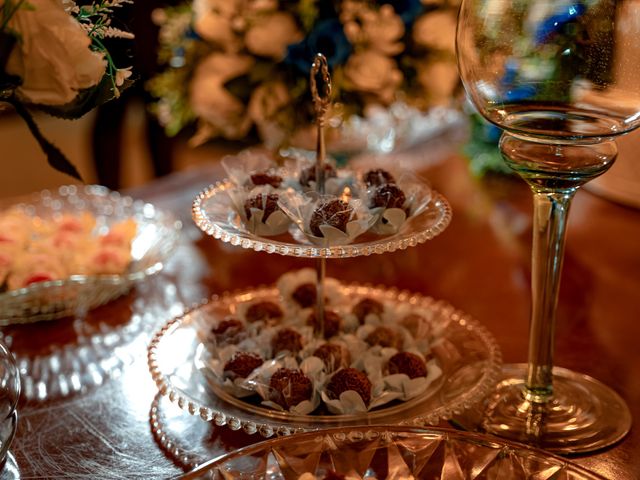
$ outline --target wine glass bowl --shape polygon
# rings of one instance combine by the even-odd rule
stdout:
[[[556,315],[568,212],[574,193],[583,184],[607,171],[618,156],[614,138],[640,127],[640,93],[631,79],[638,75],[640,67],[633,57],[625,56],[625,46],[631,45],[640,33],[638,9],[631,8],[628,0],[463,0],[460,9],[456,42],[460,75],[469,99],[484,118],[503,129],[499,147],[506,164],[528,183],[533,193],[532,302],[527,365],[506,366],[495,393],[488,401],[483,427],[487,432],[531,443],[556,452],[575,453],[596,450],[617,442],[628,432],[632,421],[628,408],[615,392],[591,377],[553,366],[553,352]]]

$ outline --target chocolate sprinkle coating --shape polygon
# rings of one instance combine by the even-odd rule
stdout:
[[[324,315],[324,338],[328,339],[339,333],[342,323],[342,319],[339,314],[332,310],[325,310]],[[317,318],[316,312],[314,309],[307,318],[307,325],[312,326],[315,334],[320,334],[321,330],[321,325]]]
[[[362,299],[353,307],[352,312],[358,319],[360,324],[363,325],[368,314],[381,315],[384,311],[384,305],[380,302],[376,300],[369,297],[366,297]]]
[[[269,216],[280,209],[278,202],[279,196],[276,194],[269,194],[264,197],[263,194],[258,194],[254,196],[247,198],[244,204],[245,215],[249,220],[252,216],[251,208],[263,211],[262,223],[265,223]]]
[[[327,395],[332,399],[338,399],[342,393],[347,391],[352,390],[359,394],[366,406],[370,404],[372,384],[365,373],[354,368],[344,368],[335,373],[331,378],[326,387]]]
[[[279,368],[272,376],[269,383],[271,390],[269,398],[287,410],[312,397],[313,389],[312,382],[301,370],[297,369]]]
[[[400,348],[401,346],[402,340],[396,332],[390,328],[385,326],[380,326],[375,328],[372,332],[368,334],[365,340],[369,345],[373,346],[378,345],[385,348]]]
[[[248,322],[253,323],[259,321],[281,320],[284,315],[282,310],[276,303],[269,301],[260,301],[249,306],[245,314],[245,317]]]
[[[375,208],[379,207],[386,208],[403,208],[406,198],[404,193],[396,184],[386,184],[380,186],[375,189],[370,199],[370,208]]]
[[[227,362],[224,366],[224,372],[233,378],[247,378],[255,369],[263,364],[263,359],[257,354],[246,352],[237,352],[232,359]]]
[[[313,353],[314,356],[322,360],[327,372],[332,372],[344,367],[348,367],[350,363],[350,355],[348,350],[340,345],[331,343],[325,343],[316,349]]]
[[[346,226],[350,219],[354,209],[348,204],[338,199],[333,199],[320,204],[313,212],[310,219],[310,227],[312,234],[318,237],[323,237],[322,231],[318,228],[322,225],[328,225],[338,229],[346,233]]]
[[[290,328],[282,328],[272,338],[271,343],[273,354],[274,356],[283,351],[288,351],[295,354],[302,349],[302,337],[300,333]]]
[[[391,183],[395,183],[395,180],[391,173],[383,169],[373,169],[366,172],[363,176],[363,182],[368,186],[378,186],[387,184]]]
[[[270,174],[266,172],[257,172],[250,175],[250,179],[254,186],[258,186],[265,185],[269,185],[277,189],[281,184],[283,180],[280,176],[274,174]]]
[[[315,164],[303,169],[300,173],[299,178],[299,183],[303,186],[308,187],[312,186],[309,184],[316,181],[316,168]],[[325,163],[324,166],[324,170],[325,180],[329,178],[333,178],[337,177],[337,172],[331,164]]]
[[[305,283],[300,285],[293,291],[292,296],[293,300],[297,303],[303,308],[307,308],[313,306],[316,302],[317,292],[316,285],[312,283]]]
[[[211,333],[214,335],[217,344],[222,344],[237,343],[240,339],[241,335],[244,331],[244,324],[238,319],[231,317],[227,317],[220,322],[217,326],[211,329]]]
[[[420,377],[426,377],[427,373],[426,363],[419,355],[409,352],[399,352],[391,357],[388,362],[388,369],[390,374],[404,374],[408,376],[412,379]]]

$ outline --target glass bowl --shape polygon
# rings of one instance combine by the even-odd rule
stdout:
[[[204,232],[224,242],[244,248],[289,256],[319,258],[344,258],[375,254],[380,254],[400,250],[423,243],[435,237],[444,231],[451,221],[452,214],[450,206],[445,198],[433,189],[431,200],[425,209],[419,214],[409,218],[396,234],[384,236],[373,236],[365,233],[367,241],[338,246],[326,247],[299,243],[291,236],[282,240],[254,235],[243,228],[239,216],[234,210],[231,199],[226,191],[234,187],[230,181],[222,181],[206,189],[195,198],[192,208],[192,216],[197,226]]]
[[[0,467],[5,460],[16,431],[18,417],[16,409],[19,398],[21,386],[19,372],[14,357],[2,342],[0,342]]]
[[[77,186],[61,186],[56,192],[45,190],[22,201],[6,206],[17,207],[28,215],[49,218],[65,214],[77,214],[88,212],[95,216],[98,229],[132,217],[136,221],[138,228],[132,243],[132,261],[127,271],[120,275],[73,275],[66,279],[36,283],[24,288],[0,293],[0,325],[7,325],[56,319],[72,315],[81,316],[89,310],[106,303],[126,293],[134,283],[160,271],[177,242],[181,225],[170,213],[159,210],[152,205],[126,196],[97,185]]]
[[[202,359],[207,350],[199,339],[198,330],[214,314],[225,316],[237,303],[259,300],[275,299],[278,293],[276,288],[264,287],[217,297],[168,322],[154,337],[150,344],[148,353],[149,369],[161,393],[193,415],[197,415],[220,426],[226,425],[235,430],[241,429],[250,434],[258,432],[266,437],[322,428],[348,425],[398,423],[422,426],[436,424],[462,412],[482,401],[495,384],[501,360],[500,351],[493,337],[478,322],[447,304],[427,297],[391,288],[356,285],[340,285],[345,298],[369,297],[385,303],[406,302],[429,312],[433,326],[441,332],[438,337],[439,347],[434,354],[443,373],[423,394],[409,401],[375,409],[364,413],[345,415],[295,415],[289,412],[277,411],[233,397],[212,387]]]
[[[187,479],[211,479],[250,478],[254,480],[309,480],[331,478],[405,479],[436,478],[475,480],[486,479],[549,479],[604,480],[604,478],[564,459],[530,447],[484,435],[434,428],[427,429],[392,426],[360,426],[356,427],[331,429],[278,438],[247,447],[208,462],[180,478]]]

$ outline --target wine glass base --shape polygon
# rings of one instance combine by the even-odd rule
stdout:
[[[630,411],[625,403],[618,394],[605,385],[591,377],[558,367],[553,368],[553,382],[554,394],[550,402],[543,406],[533,404],[524,398],[523,391],[527,368],[526,364],[503,365],[502,375],[496,389],[488,400],[482,427],[487,432],[505,438],[527,443],[559,454],[570,454],[591,452],[607,447],[621,440],[628,432],[632,423]]]

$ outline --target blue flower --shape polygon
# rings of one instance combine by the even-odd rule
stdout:
[[[285,63],[293,65],[305,74],[309,74],[314,57],[318,53],[322,53],[327,59],[328,64],[330,68],[344,64],[351,54],[352,47],[343,30],[341,23],[336,19],[327,19],[317,23],[313,29],[305,39],[298,43],[289,46],[285,59]]]
[[[563,6],[554,14],[541,21],[537,28],[535,35],[535,42],[539,44],[543,43],[553,34],[561,31],[564,26],[574,21],[585,13],[587,7],[581,2]]]
[[[413,25],[416,19],[424,10],[421,0],[398,0],[394,1],[388,0],[381,0],[379,4],[390,4],[398,15],[402,20],[406,27]]]

